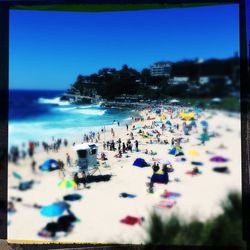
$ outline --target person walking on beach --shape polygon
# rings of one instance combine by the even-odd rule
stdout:
[[[128,124],[126,124],[126,128],[128,132]]]
[[[126,153],[126,146],[124,142],[123,141],[122,148],[122,152],[125,153]]]
[[[174,146],[175,140],[173,137],[171,140],[171,145]]]
[[[115,136],[114,129],[112,127],[111,129],[111,133],[114,138]]]
[[[68,168],[69,167],[71,166],[71,160],[69,154],[67,152],[66,156],[66,160]]]
[[[37,164],[35,160],[33,159],[31,164],[32,172],[35,173],[36,173],[36,164]]]
[[[137,140],[135,142],[136,153],[137,152],[139,151],[138,146],[139,144]]]

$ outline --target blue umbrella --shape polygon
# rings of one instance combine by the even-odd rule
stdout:
[[[208,122],[204,120],[203,120],[199,123],[204,127],[208,127]]]
[[[64,211],[67,207],[66,203],[62,202],[57,202],[59,203],[55,203],[51,205],[42,207],[40,211],[41,215],[45,216],[46,217],[51,217],[60,216]]]

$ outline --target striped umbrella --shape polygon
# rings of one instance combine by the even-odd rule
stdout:
[[[59,182],[58,185],[59,187],[64,188],[72,188],[77,186],[78,185],[74,182],[76,181],[70,180],[63,180]]]

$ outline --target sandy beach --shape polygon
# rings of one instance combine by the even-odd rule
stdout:
[[[230,190],[237,190],[241,193],[241,151],[240,128],[240,117],[219,111],[203,111],[197,121],[197,129],[192,129],[189,135],[184,135],[181,128],[171,133],[166,129],[161,136],[161,140],[167,139],[169,144],[157,143],[155,138],[144,138],[138,134],[138,129],[132,131],[132,126],[151,126],[152,122],[161,118],[153,112],[149,114],[147,109],[140,113],[145,120],[131,123],[127,132],[125,124],[113,126],[115,137],[111,135],[110,128],[105,132],[100,132],[98,153],[104,152],[108,159],[105,167],[101,159],[99,170],[93,175],[112,175],[111,180],[106,182],[93,182],[88,184],[89,188],[79,190],[59,188],[58,183],[62,178],[59,170],[51,172],[42,172],[38,168],[45,160],[52,159],[66,161],[66,153],[70,155],[73,163],[77,158],[72,148],[72,138],[67,138],[70,142],[67,147],[62,146],[58,152],[51,151],[47,153],[41,150],[34,155],[37,165],[36,174],[32,173],[31,164],[32,160],[28,157],[17,164],[9,163],[8,194],[9,201],[13,197],[22,197],[22,202],[14,202],[16,212],[8,215],[8,240],[40,240],[47,241],[52,239],[39,237],[38,233],[47,223],[56,220],[40,215],[40,209],[31,206],[35,204],[45,206],[57,201],[62,201],[64,195],[74,193],[82,194],[82,200],[70,202],[70,209],[78,219],[71,232],[67,234],[59,234],[56,240],[64,242],[117,243],[127,243],[142,244],[147,241],[147,230],[150,220],[150,213],[155,212],[166,218],[173,213],[177,214],[188,220],[194,218],[205,220],[221,212],[221,202]],[[153,173],[152,167],[155,160],[171,161],[174,171],[169,173],[169,184],[154,184],[154,192],[150,193],[147,186]],[[136,139],[139,143],[139,152],[134,151],[123,154],[121,158],[116,158],[117,151],[104,150],[102,142],[114,139],[116,141],[120,138],[122,142],[126,142],[130,137],[131,131],[134,136],[133,144]],[[171,148],[171,140],[172,138],[183,137],[181,145],[186,161],[180,161],[181,157],[177,157],[168,153]],[[172,200],[176,202],[172,208],[158,208],[157,204],[165,199],[160,196],[166,191],[179,193],[180,196]],[[216,137],[212,137],[203,145],[199,145],[198,136],[202,133],[201,120],[206,120],[209,125],[209,133],[216,133]],[[13,188],[21,181],[13,176],[13,171],[18,172],[25,181],[34,180],[35,182],[31,189],[23,191]],[[129,215],[140,218],[144,216],[144,220],[141,224],[127,225],[119,221]],[[192,177],[186,173],[194,168],[192,161],[204,163],[198,167],[201,173]],[[132,165],[137,158],[142,158],[152,166],[142,168]],[[213,167],[227,166],[230,173],[220,173],[213,171]],[[229,162],[217,163],[209,160],[214,156],[223,156]],[[123,192],[136,195],[136,198],[123,198],[118,195]],[[83,136],[80,131],[76,131],[77,144],[81,143]],[[178,117],[171,119],[172,124],[177,123],[181,125],[183,121]],[[66,177],[70,179],[70,168],[65,165]],[[145,154],[146,149],[158,153],[155,155]],[[147,120],[148,115],[155,118],[155,120]],[[152,128],[142,129],[146,132],[151,132]],[[154,128],[161,132],[160,126]],[[189,151],[197,153],[192,155]],[[219,147],[222,143],[225,147]]]

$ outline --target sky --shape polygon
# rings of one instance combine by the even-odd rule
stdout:
[[[200,58],[204,59],[215,58],[229,58],[239,51],[239,10],[236,4],[231,5],[188,8],[179,8],[156,10],[88,13],[84,12],[67,12],[11,10],[10,17],[10,89],[55,89],[60,90],[67,89],[75,80],[79,74],[88,75],[96,72],[103,67],[112,67],[120,69],[124,63],[138,70],[148,67],[156,61],[165,60],[174,62],[178,60]]]

